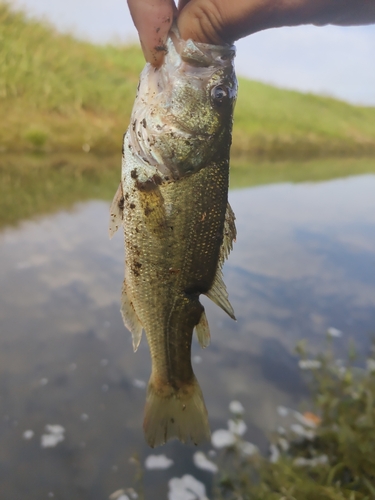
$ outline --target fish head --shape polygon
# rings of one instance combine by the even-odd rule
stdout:
[[[153,165],[165,176],[175,180],[195,172],[209,165],[212,160],[229,157],[234,106],[237,94],[237,83],[233,63],[235,48],[231,46],[218,46],[181,40],[176,31],[172,31],[167,44],[168,51],[163,65],[157,69],[147,64],[141,76],[138,93],[133,110],[130,132],[130,145],[144,161]]]

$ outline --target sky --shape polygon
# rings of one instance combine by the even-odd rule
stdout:
[[[331,96],[356,104],[370,105],[375,106],[375,25],[356,27],[340,27],[330,26],[324,27],[304,26],[292,28],[282,28],[266,30],[236,42],[237,50],[236,66],[238,74],[281,87]],[[62,31],[69,31],[80,37],[99,43],[138,41],[137,34],[128,11],[126,0],[13,0],[12,4],[25,7],[35,18],[43,16]]]

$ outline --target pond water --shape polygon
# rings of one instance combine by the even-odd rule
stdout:
[[[0,270],[1,288],[0,311],[0,481],[1,497],[8,500],[39,500],[46,498],[77,500],[107,499],[114,491],[132,486],[138,470],[133,456],[142,464],[151,451],[143,441],[142,416],[150,364],[147,344],[144,339],[136,355],[132,351],[130,334],[125,329],[119,312],[120,290],[123,277],[123,240],[119,233],[109,242],[107,234],[108,202],[94,201],[77,205],[71,210],[25,222],[0,234]],[[342,336],[334,341],[337,352],[344,353],[350,338],[355,339],[359,352],[366,352],[375,331],[375,174],[317,183],[277,184],[229,192],[230,200],[237,217],[238,239],[225,267],[225,280],[237,318],[235,323],[208,300],[203,300],[211,328],[212,343],[205,351],[201,351],[194,338],[193,364],[204,394],[212,429],[224,428],[229,415],[228,403],[238,399],[245,408],[246,439],[265,449],[268,435],[277,425],[277,405],[297,407],[308,392],[292,350],[299,339],[307,338],[312,350],[325,347],[325,333],[330,326],[342,331]],[[143,479],[146,500],[167,498],[167,479],[190,473],[210,487],[213,475],[195,467],[191,458],[196,448],[173,442],[151,453],[164,453],[175,465],[164,471],[144,470]],[[64,428],[45,428],[49,424]],[[210,450],[209,443],[199,449]]]

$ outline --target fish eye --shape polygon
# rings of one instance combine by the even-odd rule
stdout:
[[[211,96],[214,102],[219,105],[229,96],[228,88],[226,86],[220,85],[216,85],[218,86],[213,87],[211,91]]]

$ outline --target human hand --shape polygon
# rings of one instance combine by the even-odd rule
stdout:
[[[182,39],[192,39],[199,42],[216,44],[231,43],[240,38],[264,29],[285,26],[295,26],[303,24],[312,24],[321,25],[330,24],[345,25],[368,24],[375,23],[375,0],[236,0],[179,0],[178,10],[173,0],[127,0],[135,25],[138,30],[143,50],[146,60],[156,66],[160,66],[164,58],[166,37],[175,17]]]

